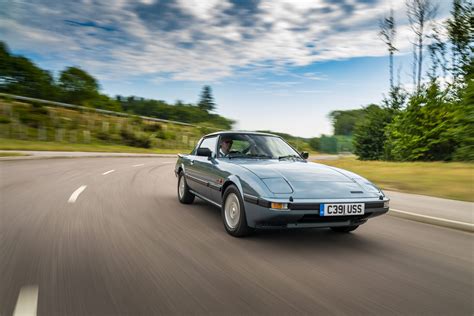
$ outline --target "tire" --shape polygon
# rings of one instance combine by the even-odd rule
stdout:
[[[230,185],[225,191],[223,196],[223,200],[221,210],[221,214],[225,229],[231,235],[235,237],[242,237],[248,235],[253,231],[247,224],[246,215],[243,201],[240,193],[236,186]]]
[[[351,232],[355,230],[360,226],[358,225],[354,225],[356,226],[347,226],[331,227],[331,228],[334,232],[343,233],[347,233]]]
[[[193,193],[191,193],[185,179],[184,175],[185,174],[181,171],[178,176],[178,185],[177,189],[178,197],[179,201],[183,204],[190,204],[194,202],[195,196]]]

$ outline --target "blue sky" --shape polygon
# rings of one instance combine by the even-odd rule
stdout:
[[[89,0],[77,1],[62,1],[40,0],[33,2],[0,0],[3,10],[0,14],[0,33],[14,54],[26,55],[42,67],[57,72],[67,66],[79,66],[99,78],[104,92],[110,95],[133,95],[170,101],[196,102],[203,84],[211,85],[218,105],[217,113],[237,120],[236,128],[249,130],[266,129],[307,137],[333,133],[328,115],[333,110],[359,108],[370,103],[379,103],[388,88],[388,63],[384,46],[377,36],[377,21],[393,7],[398,23],[398,33],[396,67],[400,69],[400,80],[409,87],[410,45],[411,33],[407,24],[404,1],[396,0],[190,0],[144,0],[138,1],[120,0],[109,2]],[[449,11],[449,1],[440,1],[439,19],[445,18]]]

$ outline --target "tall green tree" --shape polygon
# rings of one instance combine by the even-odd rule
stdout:
[[[455,105],[449,101],[447,94],[447,90],[442,90],[436,81],[432,81],[426,89],[421,89],[419,93],[411,97],[405,111],[400,112],[386,129],[387,139],[391,147],[391,154],[393,159],[402,161],[425,160],[431,161],[440,160],[448,161],[453,159],[453,154],[458,144],[458,140],[453,132],[453,124],[455,121]]]
[[[386,147],[387,138],[385,134],[385,127],[392,122],[395,111],[387,107],[381,107],[375,104],[371,104],[364,109],[365,114],[363,119],[356,125],[353,138],[354,152],[361,160],[378,160],[387,158]]]
[[[465,79],[466,83],[465,87],[460,91],[460,100],[455,108],[455,120],[452,132],[456,137],[458,144],[454,154],[454,159],[459,160],[474,161],[474,58],[471,58],[470,64],[466,67],[466,75]]]
[[[5,43],[0,42],[0,90],[1,92],[31,97],[51,100],[55,100],[57,96],[57,91],[53,77],[49,72],[38,67],[28,59],[24,57],[12,55]]]
[[[453,8],[451,12],[451,17],[447,22],[447,27],[449,39],[452,45],[452,69],[454,81],[457,82],[467,75],[467,72],[471,67],[474,50],[473,39],[474,41],[474,2],[467,0],[453,0]]]
[[[216,106],[214,99],[212,95],[212,91],[210,86],[207,85],[203,87],[198,104],[198,107],[203,110],[209,112],[215,110]]]
[[[61,98],[63,102],[79,105],[92,105],[92,101],[99,99],[99,84],[95,78],[85,71],[77,67],[69,67],[60,73],[59,82],[59,86],[61,90]]]
[[[329,117],[331,119],[334,130],[334,135],[344,135],[348,136],[352,135],[355,127],[356,123],[362,119],[365,113],[365,111],[361,109],[356,109],[354,110],[349,110],[341,111],[343,110],[334,111],[330,112]]]

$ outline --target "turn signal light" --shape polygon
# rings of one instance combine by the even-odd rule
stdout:
[[[286,210],[288,209],[288,204],[286,203],[278,203],[272,202],[271,204],[271,208],[273,209],[277,209]]]

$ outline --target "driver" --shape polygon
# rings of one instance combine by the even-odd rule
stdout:
[[[232,139],[228,136],[223,136],[221,139],[220,147],[219,152],[220,152],[220,156],[225,157],[227,157],[231,149],[233,143]]]

